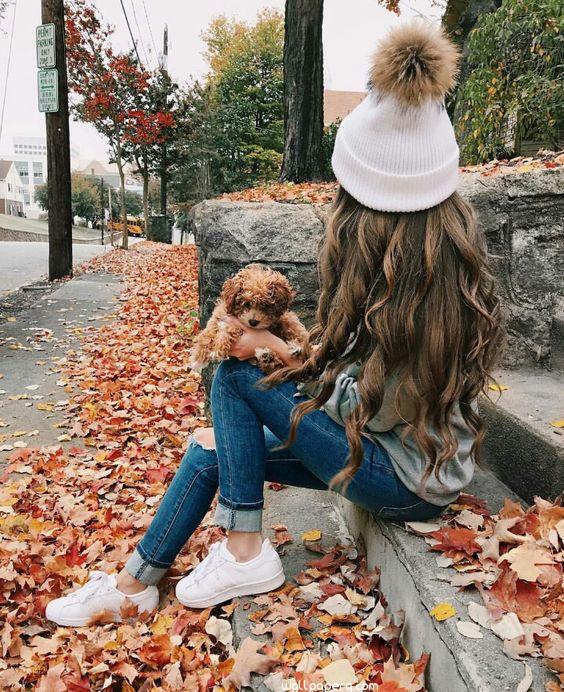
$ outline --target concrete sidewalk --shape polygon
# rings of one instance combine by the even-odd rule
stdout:
[[[48,257],[49,247],[47,242],[14,242],[6,241],[0,243],[0,297],[25,285],[37,282],[48,274]],[[79,244],[73,243],[73,266],[76,266],[89,259],[110,250],[111,246]]]
[[[0,324],[0,470],[5,466],[9,456],[19,447],[59,444],[58,437],[65,432],[56,426],[67,418],[64,403],[70,396],[58,371],[57,359],[65,357],[67,351],[78,343],[79,335],[90,327],[96,327],[113,313],[115,297],[121,293],[122,287],[120,280],[112,275],[98,273],[83,275],[67,282],[58,289],[43,296],[33,308],[21,312],[9,321]]]

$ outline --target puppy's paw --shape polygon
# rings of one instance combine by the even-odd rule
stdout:
[[[291,341],[287,343],[288,351],[291,357],[296,358],[302,358],[303,354],[303,345],[296,341]]]
[[[270,349],[266,348],[255,348],[255,358],[260,362],[270,362],[274,359],[274,355]]]
[[[255,351],[255,356],[258,367],[268,375],[284,365],[281,360],[268,348],[257,348]]]

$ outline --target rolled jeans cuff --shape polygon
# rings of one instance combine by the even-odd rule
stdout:
[[[137,547],[125,564],[125,569],[133,578],[142,583],[148,585],[156,585],[162,578],[168,570],[170,566],[156,566],[151,564],[147,559],[143,557]]]
[[[223,505],[219,499],[215,510],[214,521],[215,524],[229,530],[245,532],[259,532],[262,528],[262,517],[263,511],[262,507],[248,509],[234,508]]]

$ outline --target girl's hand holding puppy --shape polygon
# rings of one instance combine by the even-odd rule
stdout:
[[[267,329],[263,329],[251,328],[234,316],[226,315],[220,320],[242,330],[240,338],[233,342],[229,355],[240,360],[246,360],[255,357],[257,349],[268,349],[277,355],[284,365],[295,367],[301,364],[300,360],[292,356],[289,352],[288,345],[281,339]]]

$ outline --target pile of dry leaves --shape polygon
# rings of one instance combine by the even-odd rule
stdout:
[[[429,657],[425,654],[413,663],[407,663],[408,653],[400,642],[404,619],[402,611],[391,616],[385,612],[386,602],[378,590],[379,570],[367,570],[365,559],[359,556],[355,548],[348,546],[323,547],[318,540],[312,541],[320,532],[312,531],[301,536],[308,548],[319,553],[321,557],[309,563],[306,569],[293,578],[298,586],[288,584],[277,592],[257,597],[252,602],[259,607],[249,614],[252,634],[259,636],[268,635],[268,642],[262,646],[262,654],[255,655],[261,643],[250,638],[243,641],[228,679],[238,685],[248,684],[250,671],[265,673],[273,666],[277,669],[264,680],[266,686],[274,692],[292,689],[307,690],[320,689],[373,690],[379,692],[417,692],[424,689],[423,675]],[[243,657],[243,653],[252,654],[253,658]]]
[[[281,679],[374,681],[382,692],[421,691],[425,658],[413,665],[402,662],[406,654],[399,642],[401,615],[395,622],[386,614],[377,590],[378,574],[367,570],[352,548],[322,549],[310,535],[310,547],[321,554],[293,585],[257,600],[261,609],[252,613],[255,633],[272,633],[267,646],[249,638],[234,652],[230,621],[235,604],[204,611],[188,611],[174,600],[172,587],[175,579],[198,562],[222,531],[208,524],[199,530],[178,560],[164,589],[160,610],[139,623],[130,607],[124,608],[122,624],[100,622],[82,629],[59,628],[43,619],[46,602],[85,580],[92,569],[118,570],[142,534],[181,457],[190,431],[204,423],[201,380],[187,368],[187,351],[197,327],[197,268],[195,250],[143,243],[128,252],[116,251],[92,261],[84,270],[123,273],[127,287],[116,314],[101,326],[83,330],[83,348],[52,359],[51,367],[66,398],[57,409],[66,408],[69,420],[53,433],[60,444],[47,448],[15,448],[0,491],[0,690],[34,689],[43,692],[102,690],[217,690],[239,688],[252,672],[273,672],[268,684],[278,690]]]
[[[220,198],[236,201],[258,202],[275,201],[289,203],[329,204],[332,200],[337,189],[337,182],[327,183],[274,183],[225,194]],[[489,176],[497,174],[506,174],[525,173],[536,169],[555,168],[564,165],[564,152],[540,152],[536,157],[519,157],[509,160],[494,160],[483,164],[472,166],[465,166],[460,169],[462,173],[477,173],[483,176]]]
[[[507,499],[503,508],[497,515],[491,516],[483,501],[463,493],[439,523],[411,522],[406,525],[411,531],[424,536],[431,549],[442,554],[436,558],[439,567],[455,569],[456,573],[439,575],[453,586],[462,589],[476,586],[482,602],[471,602],[468,608],[469,620],[458,620],[456,626],[462,635],[473,638],[483,638],[483,628],[493,631],[503,642],[503,650],[510,657],[518,660],[525,656],[542,657],[564,686],[564,506],[537,498],[533,506],[525,511],[519,504]],[[451,604],[443,603],[433,613],[439,621],[455,616],[456,612]],[[562,688],[555,682],[546,687],[552,692]]]
[[[328,204],[332,201],[338,185],[334,182],[318,183],[289,183],[275,183],[224,194],[220,198],[236,201],[258,202],[271,201],[294,203]]]

